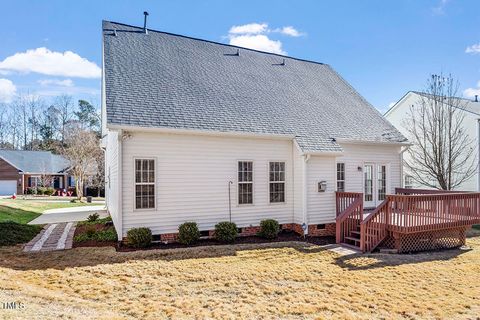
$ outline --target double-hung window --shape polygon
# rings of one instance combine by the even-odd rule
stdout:
[[[253,204],[253,161],[239,161],[238,164],[238,205],[247,204]]]
[[[155,208],[155,160],[151,159],[135,159],[135,209],[150,209]]]
[[[269,185],[270,203],[280,203],[285,202],[285,162],[269,162],[269,181],[270,181]]]
[[[340,192],[345,192],[345,163],[337,163],[337,191]]]

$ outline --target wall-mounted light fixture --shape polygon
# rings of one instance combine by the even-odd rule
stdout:
[[[358,166],[357,169],[359,172],[362,172],[362,167],[360,166]]]

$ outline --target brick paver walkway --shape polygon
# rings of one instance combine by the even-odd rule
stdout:
[[[26,252],[51,251],[54,250],[61,250],[68,249],[72,248],[73,238],[76,222],[69,222],[67,223],[61,223],[47,224],[39,234],[27,244],[25,245],[24,250]]]

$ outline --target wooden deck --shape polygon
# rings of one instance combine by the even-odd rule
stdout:
[[[363,193],[355,193],[337,192],[337,243],[343,243],[357,246],[362,252],[369,252],[380,246],[406,252],[461,246],[465,241],[465,230],[475,224],[480,223],[480,193],[452,192],[433,190],[405,189],[396,189],[396,195],[387,195],[385,199],[374,211],[363,212]]]

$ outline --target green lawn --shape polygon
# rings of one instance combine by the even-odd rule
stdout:
[[[20,243],[25,243],[29,241],[39,233],[43,226],[33,225],[27,225],[27,223],[41,215],[44,210],[52,209],[90,205],[85,203],[55,202],[51,202],[43,200],[0,199],[0,246],[5,246],[14,245]]]
[[[25,224],[39,216],[40,216],[43,211],[50,209],[73,207],[89,205],[85,203],[56,202],[51,202],[42,200],[0,199],[0,222],[11,221],[23,224]]]

